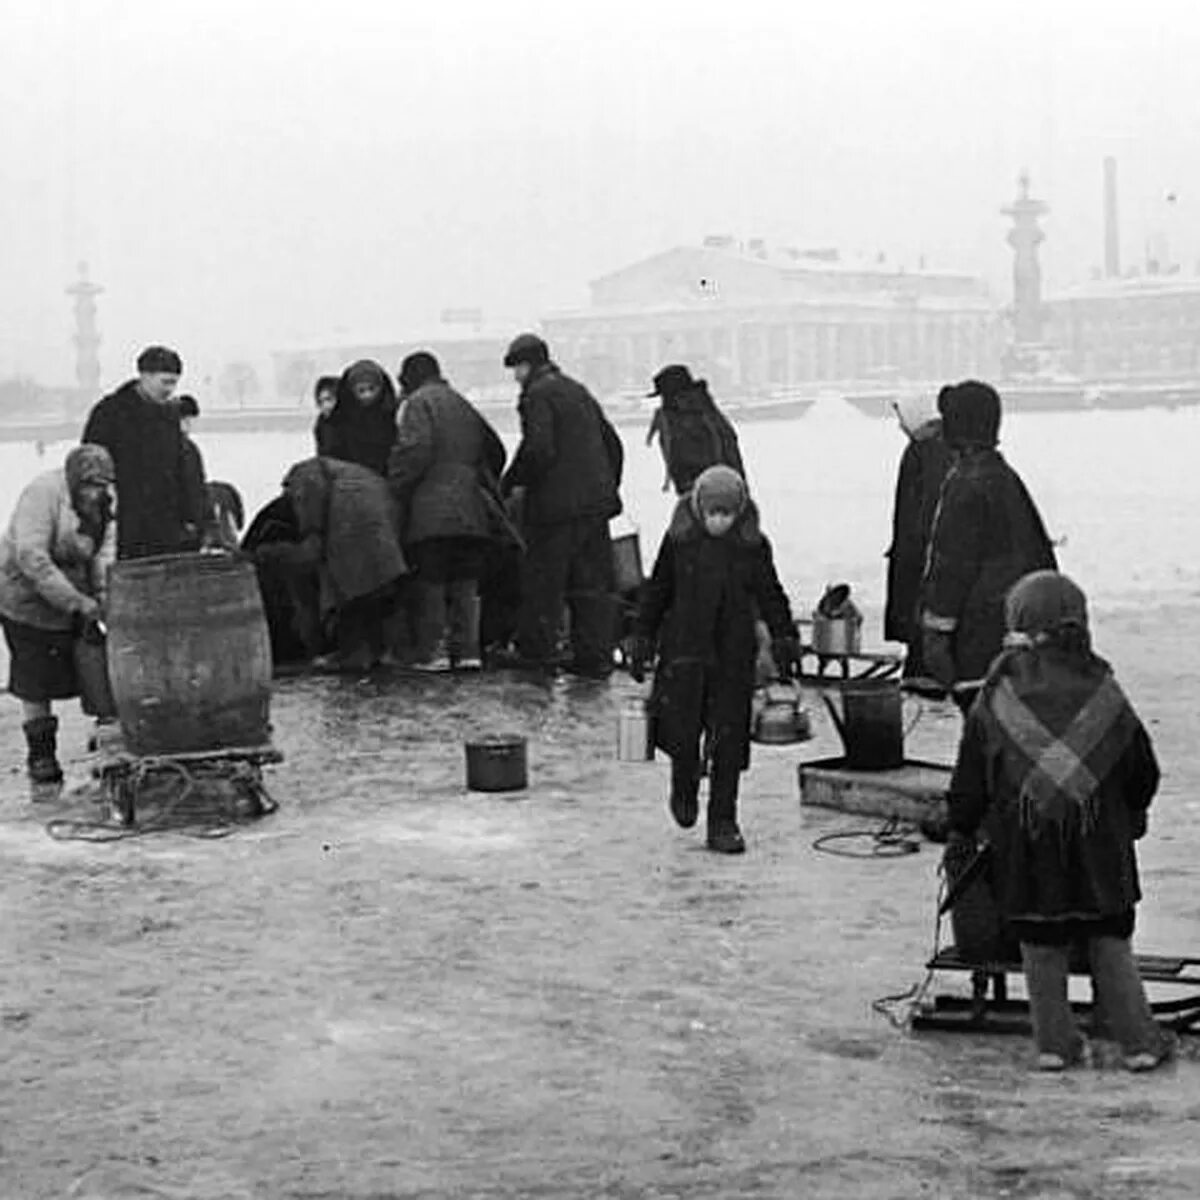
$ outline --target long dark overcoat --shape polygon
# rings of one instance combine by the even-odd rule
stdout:
[[[89,414],[81,441],[103,445],[112,455],[116,473],[118,558],[125,559],[170,554],[198,548],[206,510],[203,471],[189,453],[176,405],[153,401],[142,393],[136,380],[131,380],[98,402]]]
[[[770,542],[761,532],[755,507],[749,504],[736,525],[722,538],[707,535],[686,500],[679,503],[642,596],[638,617],[638,633],[660,647],[650,701],[657,746],[673,758],[696,757],[702,730],[740,749],[742,770],[749,766],[749,738],[757,645],[754,620],[760,615],[775,638],[795,636],[791,607],[776,574]]]
[[[726,465],[737,471],[745,480],[746,474],[740,452],[737,435],[732,425],[716,406],[705,384],[699,383],[694,387],[672,397],[662,405],[661,446],[666,468],[678,495],[689,492],[695,479],[711,465]]]
[[[1024,574],[1043,569],[1058,569],[1055,554],[1038,509],[1019,476],[996,449],[979,449],[960,457],[945,479],[933,526],[927,568],[922,587],[923,620],[929,627],[952,635],[956,675],[959,680],[981,679],[1002,647],[1005,625],[1004,603],[1007,592]]]
[[[526,489],[524,519],[530,527],[544,526],[585,519],[610,519],[622,511],[619,495],[624,456],[622,441],[593,395],[581,384],[563,373],[552,363],[535,368],[523,386],[518,406],[522,437],[504,480],[506,493],[519,486]]]
[[[918,642],[920,593],[933,521],[942,485],[951,464],[950,452],[937,427],[909,440],[901,457],[896,484],[891,545],[888,551],[887,588],[884,622],[885,639],[905,643]]]

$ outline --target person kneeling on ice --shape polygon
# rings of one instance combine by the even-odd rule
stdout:
[[[755,618],[761,616],[771,633],[773,658],[782,677],[792,678],[799,666],[799,644],[790,607],[775,570],[770,543],[760,530],[758,516],[741,475],[727,466],[715,465],[700,473],[689,496],[679,501],[640,603],[631,666],[632,677],[641,683],[657,642],[659,653],[650,702],[656,745],[672,758],[671,811],[678,824],[687,829],[697,821],[699,783],[702,776],[701,739],[704,734],[710,782],[707,815],[707,846],[720,853],[741,853],[745,848],[737,818],[739,776],[748,766],[756,649]]]
[[[1084,1047],[1068,1001],[1069,958],[1074,944],[1085,944],[1096,1000],[1130,1070],[1150,1070],[1167,1058],[1171,1042],[1153,1020],[1130,944],[1140,892],[1134,842],[1145,834],[1147,809],[1158,786],[1159,771],[1148,734],[1114,678],[1111,667],[1091,650],[1085,595],[1066,575],[1043,569],[1019,579],[1006,597],[1006,648],[994,661],[968,717],[948,795],[950,840],[973,839],[981,827],[991,845],[992,884],[1002,913],[1020,942],[1039,1070],[1059,1070],[1081,1059]]]
[[[114,518],[115,467],[107,448],[87,443],[68,452],[64,466],[38,475],[24,488],[0,545],[0,617],[10,654],[9,691],[22,702],[28,751],[28,772],[33,783],[58,783],[64,778],[57,757],[57,718],[52,715],[52,702],[81,695],[75,660],[75,638],[94,635],[103,611],[108,566],[116,559],[116,524]]]

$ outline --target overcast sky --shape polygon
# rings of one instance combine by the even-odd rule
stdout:
[[[64,382],[72,375],[68,284],[81,257],[107,290],[100,300],[105,382],[120,381],[142,343],[165,340],[198,367],[338,333],[401,336],[434,323],[443,306],[477,306],[516,329],[546,311],[585,304],[587,280],[658,250],[716,232],[890,254],[980,272],[1006,300],[1009,258],[998,207],[1013,195],[1019,169],[1029,167],[1035,193],[1051,203],[1044,257],[1048,285],[1084,280],[1101,259],[1101,159],[1110,152],[1120,161],[1123,259],[1136,261],[1149,234],[1164,228],[1190,271],[1200,246],[1200,3],[920,0],[646,1],[402,0],[0,0],[0,375],[19,369]]]

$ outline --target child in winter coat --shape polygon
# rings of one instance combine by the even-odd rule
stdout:
[[[738,776],[748,767],[752,696],[755,682],[756,615],[765,621],[771,633],[773,658],[782,677],[791,678],[799,664],[799,645],[789,604],[776,574],[770,544],[759,528],[758,515],[741,476],[728,466],[710,466],[697,479],[690,495],[680,500],[641,599],[631,669],[634,680],[641,681],[657,644],[658,660],[650,703],[656,744],[672,758],[670,809],[679,826],[690,828],[697,821],[699,780],[702,776],[701,737],[705,737],[710,785],[707,814],[707,846],[716,852],[734,854],[746,849],[737,821]]]
[[[991,880],[1002,913],[1020,941],[1039,1069],[1057,1071],[1080,1060],[1084,1047],[1068,999],[1067,977],[1072,944],[1084,943],[1099,1005],[1131,1071],[1153,1069],[1170,1056],[1171,1043],[1154,1021],[1131,949],[1136,904],[1141,897],[1134,843],[1146,832],[1147,810],[1159,782],[1159,771],[1149,736],[1105,662],[1091,650],[1085,595],[1070,579],[1052,570],[1026,574],[1006,596],[1007,649],[995,660],[967,720],[948,797],[951,840],[973,839],[983,829],[993,849]]]

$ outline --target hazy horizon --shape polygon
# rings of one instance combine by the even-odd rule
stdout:
[[[999,207],[1014,195],[1019,171],[1029,169],[1034,194],[1050,203],[1042,261],[1048,290],[1085,280],[1101,260],[1101,162],[1110,153],[1119,161],[1122,262],[1140,262],[1148,238],[1164,233],[1187,272],[1200,254],[1198,11],[1183,2],[1125,6],[1051,2],[1027,13],[976,3],[709,4],[497,5],[450,0],[428,9],[390,3],[233,4],[230,0],[0,0],[0,33],[9,52],[0,81],[0,208],[6,269],[0,272],[0,376],[22,371],[56,383],[73,377],[69,286],[82,259],[105,290],[99,301],[105,383],[124,377],[139,346],[154,340],[177,345],[194,375],[301,340],[406,333],[433,325],[443,307],[481,307],[489,324],[528,325],[545,313],[586,304],[588,280],[652,253],[716,233],[874,254],[979,273],[1007,300],[1010,257]]]

